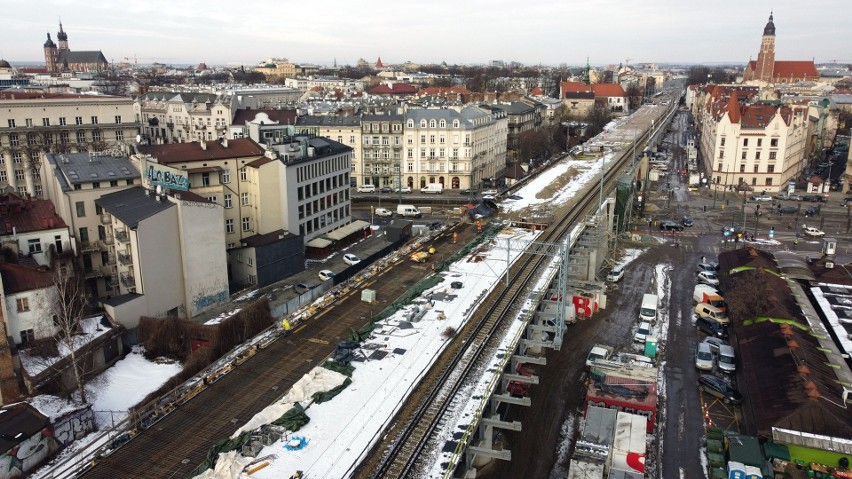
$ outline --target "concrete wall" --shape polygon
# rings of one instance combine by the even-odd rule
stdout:
[[[294,235],[286,237],[280,241],[259,247],[255,249],[255,256],[258,287],[268,285],[304,270],[305,260],[304,247],[302,238]]]
[[[183,301],[187,309],[187,315],[192,317],[228,299],[229,294],[227,272],[227,257],[225,249],[225,234],[222,227],[224,211],[220,204],[196,202],[180,200],[173,200],[177,205],[180,251],[177,257],[182,258],[182,270],[185,295]]]
[[[162,316],[174,308],[184,309],[188,306],[184,302],[185,285],[182,268],[181,245],[179,238],[178,208],[173,207],[139,222],[136,231],[136,250],[138,254],[138,261],[134,258],[137,292],[146,295],[148,303],[148,316]],[[203,242],[201,237],[195,239]]]

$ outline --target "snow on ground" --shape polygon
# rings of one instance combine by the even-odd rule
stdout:
[[[382,360],[368,359],[363,362],[356,362],[351,385],[331,401],[310,406],[306,412],[311,421],[299,431],[263,449],[258,456],[275,454],[278,459],[270,459],[270,465],[251,476],[260,479],[287,477],[301,469],[310,478],[338,478],[347,476],[389,423],[395,412],[447,343],[442,334],[448,328],[460,328],[479,303],[501,278],[499,274],[506,269],[506,242],[498,239],[512,237],[514,242],[520,240],[532,241],[537,234],[526,230],[506,229],[498,237],[496,245],[477,255],[483,257],[483,261],[460,260],[446,272],[444,282],[423,293],[416,304],[408,305],[391,317],[379,323],[380,328],[371,340],[365,342],[362,349],[369,355],[372,347],[388,353]],[[293,437],[305,438],[307,444],[302,450],[289,451],[283,447]],[[420,321],[409,322],[410,315],[425,310],[425,314]],[[448,286],[451,281],[463,281],[463,289],[455,290]],[[520,251],[516,247],[511,250],[513,262]],[[427,299],[432,296],[434,308]]]
[[[224,312],[204,322],[204,325],[214,325],[220,323],[225,320],[233,316],[241,311],[241,308],[236,308],[236,309],[229,311]],[[258,291],[254,291],[248,294],[252,295]]]
[[[614,267],[625,267],[635,260],[648,249],[646,248],[627,248],[623,251],[621,256],[614,266]]]
[[[142,346],[135,346],[131,353],[96,378],[89,381],[86,386],[87,397],[95,414],[98,429],[104,429],[112,426],[112,422],[118,423],[127,416],[127,410],[135,405],[181,370],[181,364],[174,362],[151,362],[144,358]],[[50,395],[38,395],[29,400],[39,411],[52,418],[56,418],[74,409],[73,405],[69,406],[69,400]]]
[[[575,427],[577,422],[577,418],[574,414],[570,414],[563,422],[560,429],[559,439],[557,443],[556,456],[555,464],[549,476],[550,479],[564,479],[568,474],[569,450],[574,438]]]
[[[519,200],[504,200],[500,203],[500,207],[503,212],[519,211],[528,207],[543,204],[554,207],[566,203],[572,198],[588,183],[600,176],[601,167],[605,162],[601,159],[596,160],[564,160],[549,168],[546,173],[540,174],[514,193],[523,198]],[[537,194],[550,185],[555,179],[573,168],[578,171],[577,175],[550,198],[536,198]],[[608,164],[612,158],[614,153],[607,153],[604,158]]]

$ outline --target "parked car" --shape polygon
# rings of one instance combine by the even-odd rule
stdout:
[[[718,286],[719,282],[718,278],[715,273],[709,272],[701,272],[697,274],[699,283],[708,284],[712,286]]]
[[[646,341],[647,337],[651,335],[651,326],[650,322],[644,321],[639,324],[637,331],[634,336],[634,341],[637,342],[643,343]]]
[[[802,199],[801,195],[795,194],[780,194],[775,196],[775,199],[782,200],[797,201],[801,201]]]
[[[376,188],[374,185],[370,184],[366,184],[359,186],[356,190],[357,192],[362,193],[374,193],[376,192]]]
[[[727,316],[726,312],[717,307],[703,302],[696,305],[694,312],[700,317],[713,319],[723,325],[729,325],[730,320]]]
[[[468,188],[460,190],[460,194],[465,195],[476,195],[476,191],[474,189],[470,188]]]
[[[783,215],[784,214],[794,214],[798,212],[799,208],[795,206],[783,206],[778,209],[778,213]]]
[[[707,336],[702,342],[707,344],[710,348],[712,353],[718,353],[720,346],[729,346],[731,345],[722,339],[711,336]]]
[[[816,237],[822,237],[826,234],[823,231],[818,229],[814,227],[809,227],[803,226],[802,231],[805,236]]]
[[[412,191],[411,187],[406,186],[402,186],[404,187],[394,189],[396,190],[393,191],[399,193],[412,193]]]
[[[301,295],[307,292],[313,288],[313,285],[309,283],[298,283],[298,284],[294,286],[294,288],[295,292]]]
[[[606,281],[616,283],[622,279],[624,275],[624,266],[616,266],[609,272],[606,278]]]
[[[733,374],[736,369],[736,361],[734,349],[731,345],[724,344],[719,346],[717,357],[718,370],[724,373]]]
[[[393,211],[389,209],[383,208],[376,208],[375,211],[375,215],[379,217],[384,217],[388,218],[393,216]]]
[[[387,186],[383,187],[382,187],[379,189],[380,193],[392,193],[393,191],[393,189],[391,187]]]
[[[493,189],[489,189],[482,192],[483,195],[485,196],[489,196],[496,197],[499,193],[499,191]]]
[[[496,200],[496,196],[486,194],[482,196],[483,201],[484,200],[489,200],[493,201]]]
[[[596,359],[608,359],[612,354],[614,350],[611,346],[599,344],[595,344],[588,355],[585,364],[587,367],[591,367]]]
[[[846,207],[848,207],[850,202],[851,204],[852,202],[852,197],[846,197],[842,200],[841,205],[841,206]],[[849,194],[849,192],[846,193]]]
[[[714,273],[716,272],[715,268],[711,265],[706,263],[699,263],[696,268],[696,273],[705,272]]]
[[[743,400],[743,396],[726,381],[719,377],[708,374],[702,374],[698,379],[698,387],[700,391],[705,392],[720,399],[727,404],[741,404]]]
[[[318,274],[320,280],[324,281],[331,280],[334,278],[335,274],[330,270],[320,270]]]
[[[514,194],[507,196],[507,199],[514,200],[521,200],[523,199],[520,195]]]
[[[764,193],[759,194],[750,196],[752,201],[765,202],[771,202],[773,197],[765,193]]]
[[[684,226],[680,224],[673,221],[666,220],[660,223],[660,230],[667,231],[675,230],[676,231],[682,231]]]
[[[685,227],[692,227],[693,225],[694,224],[692,219],[688,216],[684,216],[682,219],[681,224]]]
[[[701,331],[709,335],[722,339],[726,339],[728,335],[726,328],[715,320],[709,318],[697,317],[695,325]]]
[[[703,342],[697,344],[695,359],[695,365],[696,369],[708,371],[712,371],[714,367],[714,357],[709,345]]]
[[[344,254],[343,256],[343,260],[345,264],[351,265],[355,265],[361,262],[361,259],[357,256],[353,254]]]
[[[820,213],[820,206],[810,206],[805,210],[804,215],[805,217],[809,217],[814,216]]]

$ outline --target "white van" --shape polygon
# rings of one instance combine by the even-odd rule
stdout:
[[[420,189],[421,193],[428,194],[434,193],[435,194],[442,194],[443,190],[443,184],[439,183],[429,183],[424,187]]]
[[[704,284],[699,284],[694,287],[693,300],[698,303],[704,302],[705,295],[708,296],[720,296],[718,289],[712,286]]]
[[[408,205],[400,204],[397,208],[397,214],[404,217],[413,217],[418,218],[421,216],[421,212],[418,208],[413,205]]]
[[[378,217],[391,217],[393,216],[393,212],[391,210],[384,208],[376,208],[375,211],[375,215]]]
[[[640,308],[639,317],[641,321],[655,322],[657,315],[657,309],[658,299],[657,295],[651,294],[644,294]]]
[[[369,184],[363,184],[356,189],[357,192],[362,193],[375,193],[376,189],[375,185]]]

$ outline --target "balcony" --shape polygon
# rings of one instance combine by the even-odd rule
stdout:
[[[96,241],[88,242],[90,241],[85,241],[80,243],[80,250],[83,252],[92,252],[99,251],[100,247],[100,243]]]
[[[126,274],[120,274],[119,277],[120,282],[124,287],[129,288],[135,288],[135,279],[133,276]]]
[[[127,231],[124,229],[120,229],[115,231],[115,239],[122,243],[127,242],[129,241],[129,237]]]
[[[87,279],[102,277],[106,274],[100,269],[94,268],[92,268],[91,267],[84,270],[84,277]]]
[[[107,262],[103,265],[106,267],[110,269],[111,269],[116,266],[116,256],[112,254],[108,254],[110,255],[107,255]]]
[[[103,215],[102,213],[100,220],[101,220],[101,224],[105,225],[109,225],[112,224],[112,215],[108,214],[109,213],[104,213]]]
[[[100,242],[105,245],[109,246],[114,244],[114,237],[111,235],[104,235],[104,236],[100,238]]]
[[[125,266],[133,264],[132,257],[133,256],[127,253],[120,253],[122,252],[118,253],[117,258],[119,263]]]

